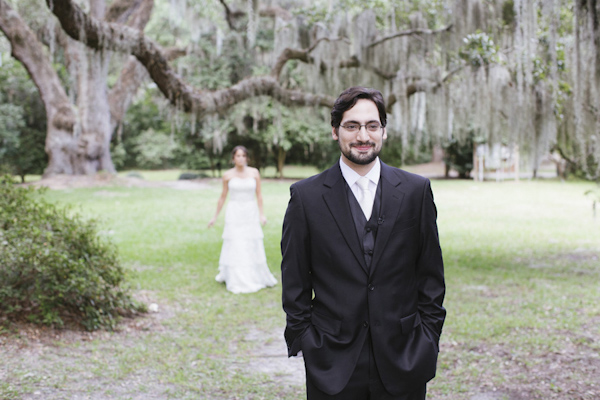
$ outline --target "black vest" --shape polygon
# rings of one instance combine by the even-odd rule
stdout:
[[[355,196],[347,183],[346,186],[346,190],[351,212],[362,249],[366,265],[370,267],[373,254],[374,246],[377,234],[377,230],[381,220],[380,216],[381,204],[381,182],[379,182],[377,186],[373,207],[370,219],[367,221],[363,211]]]

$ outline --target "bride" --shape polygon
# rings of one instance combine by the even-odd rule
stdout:
[[[277,281],[270,271],[267,264],[263,241],[263,234],[261,226],[266,224],[266,219],[264,215],[259,171],[255,168],[247,166],[248,152],[244,146],[236,146],[231,153],[234,167],[223,174],[223,190],[218,201],[215,215],[208,223],[209,228],[213,226],[225,202],[229,191],[231,195],[225,213],[225,224],[222,237],[223,241],[220,257],[218,274],[215,279],[219,282],[225,282],[227,290],[236,293],[248,293],[255,292],[263,288],[274,286]]]

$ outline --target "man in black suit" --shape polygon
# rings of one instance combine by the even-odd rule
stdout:
[[[308,399],[371,400],[420,400],[426,397],[426,383],[435,376],[439,340],[446,312],[442,305],[445,292],[443,264],[436,222],[437,213],[428,179],[387,165],[380,161],[378,155],[387,136],[385,127],[387,119],[383,98],[379,91],[361,87],[350,87],[338,97],[331,112],[332,136],[339,143],[341,158],[334,166],[320,174],[293,184],[290,189],[291,196],[285,216],[281,243],[283,306],[287,316],[285,335],[289,356],[302,355],[305,361]]]

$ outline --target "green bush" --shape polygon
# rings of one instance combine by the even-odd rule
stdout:
[[[23,182],[26,174],[41,174],[49,162],[45,152],[46,124],[46,115],[44,105],[33,82],[30,78],[25,68],[16,59],[4,56],[0,63],[0,124],[0,171],[20,176]]]
[[[459,177],[463,179],[468,179],[473,168],[473,141],[470,137],[460,143],[455,137],[443,143],[444,155],[444,161],[446,165],[459,173]]]
[[[178,180],[192,180],[200,178],[200,175],[195,173],[191,173],[185,172],[187,173],[181,173],[178,178]]]
[[[143,175],[139,172],[135,171],[131,171],[126,174],[126,177],[142,179],[144,179]]]
[[[113,329],[121,316],[145,312],[145,306],[136,302],[131,298],[125,285],[125,270],[120,266],[115,246],[98,235],[95,220],[84,221],[79,215],[71,213],[69,208],[60,209],[53,205],[36,198],[34,188],[16,188],[9,176],[0,179],[0,315],[9,320],[26,320],[35,323],[61,327],[68,323],[74,323],[88,330]]]
[[[380,155],[379,155],[382,161],[389,165],[399,167],[403,165],[406,158],[403,154],[402,138],[395,136],[388,136],[388,138],[384,141]]]

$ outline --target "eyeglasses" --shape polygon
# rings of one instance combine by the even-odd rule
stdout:
[[[381,123],[375,122],[370,122],[368,123],[363,125],[356,123],[349,123],[345,125],[339,125],[343,128],[350,133],[358,133],[363,126],[366,128],[367,132],[372,133],[377,133],[382,127]]]

